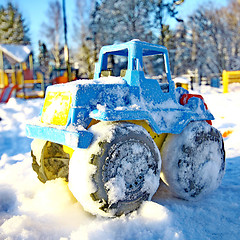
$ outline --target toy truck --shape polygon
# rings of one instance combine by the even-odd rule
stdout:
[[[176,88],[171,78],[168,54],[166,47],[135,40],[124,43],[102,47],[95,68],[94,80],[80,80],[48,87],[42,110],[38,119],[26,125],[27,136],[34,139],[31,145],[32,150],[33,168],[42,182],[59,178],[63,178],[68,182],[70,190],[87,212],[104,216],[118,216],[134,211],[146,200],[150,200],[158,188],[161,178],[173,196],[183,199],[190,200],[198,199],[217,188],[221,182],[225,169],[225,153],[222,137],[218,130],[211,126],[211,122],[214,118],[208,109],[202,96],[190,94],[184,88]],[[145,57],[151,57],[150,61],[160,62],[163,67],[160,79],[149,78],[144,61]],[[118,72],[118,76],[113,76],[108,64],[112,62],[113,55],[117,60],[121,57],[126,58],[125,68]]]

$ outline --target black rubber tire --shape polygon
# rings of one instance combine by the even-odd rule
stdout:
[[[160,154],[158,149],[151,137],[145,129],[138,125],[127,123],[113,123],[109,124],[103,123],[98,123],[90,129],[97,136],[94,142],[89,149],[85,150],[80,149],[75,151],[70,161],[69,176],[69,187],[73,194],[82,205],[85,210],[95,215],[99,214],[103,216],[119,216],[136,210],[144,200],[150,200],[157,189],[159,185],[161,161]],[[122,188],[118,188],[120,183]],[[118,198],[119,193],[122,197]]]
[[[68,181],[69,162],[70,158],[69,154],[63,151],[63,145],[47,141],[40,140],[38,139],[34,139],[31,145],[32,147],[31,154],[33,162],[32,161],[32,166],[33,170],[37,173],[39,180],[44,183],[49,180],[53,180],[57,178],[62,178]]]
[[[216,189],[220,184],[225,172],[225,153],[223,141],[221,134],[219,131],[204,121],[195,121],[197,122],[192,122],[184,129],[182,133],[177,135],[171,134],[168,135],[161,149],[162,167],[161,177],[174,195],[185,200],[197,200],[200,198]]]

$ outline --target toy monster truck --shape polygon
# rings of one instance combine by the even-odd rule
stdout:
[[[86,210],[94,214],[100,214],[104,216],[117,216],[136,210],[144,200],[150,200],[158,188],[160,180],[160,171],[162,179],[176,197],[189,200],[199,198],[217,188],[224,174],[225,166],[225,153],[221,133],[210,125],[213,118],[201,96],[189,94],[187,90],[180,88],[176,89],[171,77],[167,49],[162,46],[151,44],[137,40],[133,40],[126,43],[102,47],[95,70],[94,80],[82,80],[48,87],[40,119],[27,125],[27,135],[33,139],[32,148],[33,168],[42,182],[60,177],[69,181],[69,187],[73,194]],[[163,69],[159,80],[148,77],[149,63],[159,64]],[[105,76],[113,74],[108,68],[114,58],[115,65],[126,67],[121,72],[115,69],[115,73],[122,76]],[[125,64],[120,61],[121,57],[126,59]]]

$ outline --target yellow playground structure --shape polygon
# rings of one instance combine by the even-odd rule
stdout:
[[[33,64],[33,60],[31,47],[27,45],[26,46],[20,45],[0,44],[0,89],[2,90],[10,86],[14,86],[16,89],[16,97],[28,99],[29,98],[44,97],[44,82],[43,75],[39,72],[36,73],[36,77],[34,77]]]
[[[222,74],[223,88],[223,93],[228,93],[228,86],[230,83],[234,83],[236,82],[240,83],[240,71],[228,71],[224,70]]]

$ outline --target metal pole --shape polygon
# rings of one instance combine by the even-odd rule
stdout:
[[[63,14],[64,31],[64,37],[65,41],[64,50],[65,59],[67,70],[68,81],[71,81],[71,69],[69,59],[69,52],[67,38],[67,24],[66,15],[65,0],[62,0]]]

